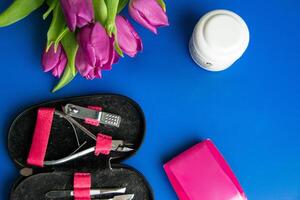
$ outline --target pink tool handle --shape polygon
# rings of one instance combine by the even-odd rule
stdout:
[[[101,154],[108,155],[110,152],[112,148],[112,137],[107,135],[101,134],[99,133],[97,136],[95,152],[95,155],[98,156]]]
[[[84,123],[94,126],[99,126],[100,122],[97,120],[89,118],[86,118],[84,121]],[[94,106],[88,106],[89,109],[95,110],[100,112],[102,109],[102,107]]]
[[[31,146],[27,161],[27,164],[35,166],[42,167],[44,166],[44,160],[46,153],[47,148],[50,134],[52,125],[53,117],[55,110],[54,108],[39,108],[37,114],[37,118]]]
[[[74,190],[74,199],[77,200],[91,200],[90,192],[91,184],[91,175],[88,173],[75,173],[74,176],[73,184]]]

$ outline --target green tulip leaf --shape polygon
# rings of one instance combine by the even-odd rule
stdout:
[[[115,22],[117,13],[118,12],[119,4],[119,0],[106,0],[107,7],[108,13],[106,24],[106,26],[105,27],[109,36],[112,37],[112,33],[114,36],[115,41],[114,43],[114,47],[116,51],[119,55],[123,57],[123,53],[118,43],[117,36],[117,31]]]
[[[53,12],[53,16],[52,21],[49,28],[47,35],[47,46],[46,50],[48,51],[52,44],[54,43],[55,47],[56,50],[60,41],[68,31],[67,28],[63,13],[61,7],[59,3],[57,3],[55,8]]]
[[[68,31],[66,35],[65,35],[61,41],[67,56],[68,60],[68,68],[69,66],[73,75],[75,75],[76,74],[75,61],[77,51],[79,46],[77,42],[75,33]]]
[[[119,2],[119,0],[105,0],[106,2],[108,15],[107,16],[106,25],[105,27],[109,35],[110,36],[111,36],[115,28],[115,19],[117,14]]]
[[[119,13],[125,8],[129,1],[130,0],[119,0],[119,3],[117,13]]]
[[[46,2],[48,6],[48,10],[44,13],[43,17],[44,21],[55,8],[58,2],[58,0],[47,0]]]
[[[166,5],[164,1],[165,0],[157,0],[157,1],[164,11],[166,12]]]
[[[124,57],[123,51],[121,49],[117,41],[115,41],[114,46],[116,52],[122,57]]]
[[[106,0],[93,0],[94,9],[95,15],[95,19],[98,21],[104,26],[107,18],[107,7],[105,1]]]
[[[52,91],[53,93],[61,89],[69,83],[74,79],[76,75],[72,75],[74,74],[72,73],[70,67],[67,66],[64,71],[63,75],[60,80],[58,84],[56,85]]]
[[[0,14],[0,27],[2,27],[10,25],[24,18],[30,14],[32,12],[40,7],[44,2],[44,0],[15,0],[7,9]]]
[[[56,51],[60,42],[64,36],[68,33],[69,29],[67,26],[60,32],[60,33],[57,38],[54,42],[55,51]]]
[[[47,0],[46,0],[46,4],[50,7],[52,4],[53,0]],[[55,1],[57,0],[54,0]]]
[[[124,57],[123,51],[121,49],[118,42],[117,31],[117,30],[115,27],[113,31],[114,37],[114,48],[117,53],[122,57]]]
[[[62,38],[61,42],[63,46],[68,59],[68,62],[63,75],[59,82],[54,88],[51,92],[55,92],[62,88],[72,81],[75,77],[77,73],[77,71],[75,67],[75,61],[76,55],[78,48],[78,42],[77,44],[75,33],[68,30],[64,37]]]

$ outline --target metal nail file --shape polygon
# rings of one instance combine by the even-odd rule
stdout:
[[[96,200],[132,200],[134,198],[134,194],[125,194],[127,195],[122,195],[114,196],[113,198],[105,199],[93,199]]]
[[[123,194],[126,192],[126,188],[107,188],[105,189],[91,189],[90,192],[90,196],[94,197],[95,196],[103,195],[108,194]],[[54,190],[46,193],[46,198],[55,199],[70,197],[74,196],[74,191],[72,190]]]
[[[91,119],[99,121],[99,123],[116,127],[120,127],[121,121],[121,117],[118,115],[101,111],[99,111],[91,109],[84,107],[79,106],[72,104],[66,104],[64,108],[64,112],[68,115],[72,117],[85,120],[86,118]]]

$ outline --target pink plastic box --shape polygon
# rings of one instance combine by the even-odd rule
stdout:
[[[165,171],[177,195],[180,200],[246,200],[247,198],[240,184],[227,163],[221,154],[215,146],[210,140],[205,140],[182,153],[164,165]]]

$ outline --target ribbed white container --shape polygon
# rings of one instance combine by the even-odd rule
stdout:
[[[249,41],[249,31],[247,26],[245,22],[241,17],[234,13],[230,11],[226,10],[216,10],[208,13],[201,18],[195,27],[192,36],[190,40],[189,47],[191,56],[196,63],[201,67],[207,70],[212,71],[221,71],[226,69],[242,56],[246,49],[248,45]]]

